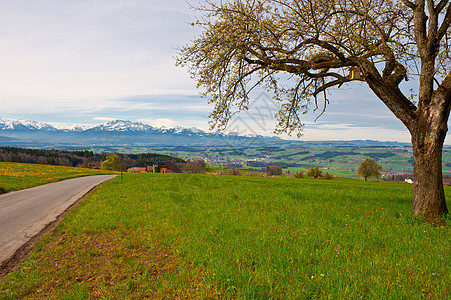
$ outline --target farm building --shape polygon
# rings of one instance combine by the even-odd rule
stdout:
[[[181,169],[175,165],[172,161],[167,161],[160,163],[158,166],[159,173],[182,173]]]
[[[144,167],[133,167],[128,169],[127,171],[133,173],[142,173],[146,172],[151,173],[182,173],[181,169],[175,165],[172,161],[166,161],[162,163],[160,163],[157,167],[156,165]]]
[[[404,179],[405,183],[413,184],[414,182],[414,178],[412,177],[408,177],[410,178],[406,178],[405,181]]]
[[[95,169],[101,169],[101,162],[92,162],[88,164],[88,167]]]
[[[127,171],[127,172],[134,173],[142,173],[146,172],[146,168],[144,167],[131,167],[133,168],[129,168]]]

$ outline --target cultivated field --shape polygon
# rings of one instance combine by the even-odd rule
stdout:
[[[313,166],[318,166],[337,176],[357,177],[357,167],[361,161],[368,157],[375,159],[383,168],[383,174],[413,174],[413,158],[411,148],[407,147],[352,147],[348,146],[298,147],[234,147],[178,146],[168,147],[122,147],[98,148],[90,149],[96,152],[112,152],[133,153],[152,152],[180,157],[185,159],[192,158],[198,158],[216,166],[224,166],[228,168],[237,167],[241,169],[250,169],[264,171],[266,166],[273,165],[282,167],[284,172],[294,172],[308,169]],[[443,173],[451,176],[451,151],[448,147],[443,152]]]
[[[0,162],[0,193],[3,191],[13,191],[23,189],[48,183],[76,177],[91,175],[110,174],[114,172],[112,172],[79,168],[64,167],[58,166],[34,164],[22,163],[14,163]]]
[[[449,299],[451,295],[450,218],[446,219],[446,227],[435,228],[410,216],[414,188],[407,184],[388,182],[367,183],[353,179],[320,180],[287,178],[265,178],[234,176],[215,176],[180,174],[126,174],[123,183],[117,178],[104,184],[87,197],[49,236],[43,239],[16,272],[0,280],[0,299],[43,299],[47,298],[76,299],[200,298],[277,299],[354,299],[359,298],[382,299]],[[451,189],[445,188],[449,200]]]

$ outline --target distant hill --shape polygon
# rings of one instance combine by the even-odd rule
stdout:
[[[10,146],[28,148],[55,148],[62,149],[98,146],[228,146],[232,147],[263,146],[288,147],[292,146],[301,147],[333,147],[337,146],[372,147],[402,147],[410,144],[394,142],[385,142],[365,140],[347,141],[320,141],[316,142],[304,141],[284,140],[276,136],[270,137],[258,135],[249,135],[243,136],[236,133],[227,133],[217,132],[209,133],[197,128],[167,128],[163,127],[159,128],[138,122],[119,120],[110,121],[104,124],[89,128],[75,127],[64,129],[58,129],[49,124],[27,120],[0,119],[0,146]]]
[[[0,147],[0,161],[7,162],[33,163],[75,167],[92,167],[100,162],[105,161],[109,154],[105,153],[98,154],[91,151],[64,151],[56,150],[28,149],[12,147]],[[156,165],[162,162],[170,160],[176,162],[184,162],[184,160],[179,158],[168,155],[153,153],[129,154],[115,153],[120,158],[123,169],[134,167],[145,167],[151,165]]]
[[[81,128],[67,129],[58,129],[48,124],[38,122],[6,119],[0,119],[0,142],[2,146],[33,147],[37,148],[56,147],[58,148],[76,146],[103,146],[126,145],[130,146],[159,145],[196,145],[200,146],[211,145],[242,145],[247,144],[264,145],[284,140],[277,137],[253,136],[243,136],[233,133],[226,134],[217,132],[213,133],[208,133],[196,128],[184,128],[180,127],[172,128],[157,128],[143,123],[120,120],[110,121],[105,124],[86,129]]]

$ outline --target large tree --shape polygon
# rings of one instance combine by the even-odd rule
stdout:
[[[120,159],[119,159],[117,155],[113,154],[111,154],[103,163],[102,161],[101,168],[102,170],[121,171]]]
[[[381,176],[381,172],[382,168],[375,160],[368,157],[366,157],[366,159],[360,162],[360,163],[357,169],[357,174],[360,176],[364,177],[364,180],[367,181],[367,179],[373,177],[377,179]]]
[[[300,116],[308,111],[311,105],[325,109],[329,101],[329,90],[355,82],[364,82],[410,132],[414,159],[415,187],[413,213],[430,219],[439,218],[447,210],[442,181],[442,149],[447,130],[451,98],[450,46],[451,0],[241,0],[219,1],[207,0],[204,6],[198,7],[203,16],[192,25],[202,27],[202,33],[181,50],[178,64],[188,67],[214,108],[210,115],[212,128],[223,129],[235,112],[247,109],[249,101],[249,93],[257,86],[266,86],[280,103],[276,132],[300,133],[302,122]],[[417,97],[401,88],[401,83],[410,78],[418,80]]]

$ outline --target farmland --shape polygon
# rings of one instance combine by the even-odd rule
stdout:
[[[451,220],[447,218],[445,227],[434,227],[410,216],[414,187],[402,183],[388,182],[370,182],[342,177],[331,181],[280,177],[270,178],[176,174],[126,174],[122,183],[118,177],[95,190],[48,236],[41,241],[17,271],[0,280],[0,299],[25,299],[61,298],[70,299],[105,298],[129,299],[144,298],[222,298],[259,299],[276,298],[347,299],[351,298],[444,299],[451,297],[449,241]],[[445,186],[446,197],[450,199],[451,189]]]
[[[110,174],[113,172],[79,168],[75,168],[58,166],[23,163],[16,163],[0,162],[0,189],[4,191],[14,191],[44,184],[82,176],[106,174]]]
[[[343,146],[303,147],[201,147],[168,146],[170,147],[130,147],[96,148],[90,149],[97,152],[115,152],[130,153],[153,152],[179,157],[184,159],[195,158],[202,159],[212,165],[228,167],[235,167],[243,169],[262,170],[269,165],[277,165],[283,167],[284,172],[293,172],[307,169],[313,166],[318,166],[338,176],[356,177],[356,169],[360,161],[366,157],[374,158],[383,168],[383,174],[413,174],[413,160],[411,148],[407,147],[347,147]],[[445,148],[443,152],[443,173],[451,176],[451,149]]]

